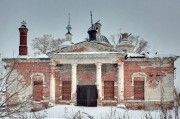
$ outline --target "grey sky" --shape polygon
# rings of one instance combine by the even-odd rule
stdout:
[[[33,38],[41,36],[45,34],[52,34],[56,38],[63,38],[66,32],[66,29],[68,13],[71,13],[71,21],[73,38],[73,42],[79,42],[87,38],[87,30],[90,25],[90,15],[89,13],[92,9],[94,22],[101,20],[102,26],[102,34],[109,38],[110,38],[110,35],[119,33],[119,29],[122,28],[122,32],[126,32],[131,33],[134,35],[139,35],[149,42],[150,48],[152,50],[157,51],[161,54],[175,54],[180,56],[180,41],[179,37],[180,31],[180,0],[114,0],[72,0],[9,0],[0,0],[0,52],[4,56],[13,56],[13,51],[16,57],[18,53],[19,39],[19,33],[18,28],[20,27],[20,23],[23,19],[27,22],[27,26],[29,30],[28,34],[29,52],[30,50],[30,43]],[[175,63],[178,68],[178,74],[180,74],[180,59]]]

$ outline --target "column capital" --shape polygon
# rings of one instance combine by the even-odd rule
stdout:
[[[124,62],[118,62],[118,66],[120,66],[124,65]]]
[[[96,64],[95,62],[96,66],[101,66],[103,64],[101,62],[97,62]]]
[[[53,61],[49,63],[51,66],[56,66],[57,65],[55,61]]]
[[[70,64],[73,66],[77,66],[79,64],[75,63]]]

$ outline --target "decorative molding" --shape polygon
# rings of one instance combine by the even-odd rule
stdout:
[[[58,58],[65,59],[108,59],[113,57],[114,58],[118,58],[119,56],[119,54],[118,53],[114,53],[108,52],[110,53],[105,54],[107,53],[104,53],[100,54],[102,53],[96,54],[97,53],[93,54],[72,54],[74,53],[70,54],[56,54],[54,55],[54,59],[60,59]]]
[[[134,86],[134,78],[136,77],[140,77],[144,78],[145,84],[146,87],[148,85],[146,83],[147,79],[147,75],[143,72],[135,72],[137,73],[133,73],[132,78],[132,82],[131,86]]]
[[[36,76],[40,76],[42,78],[43,82],[43,86],[47,85],[45,83],[45,77],[43,73],[34,73],[30,76],[31,78],[31,83],[33,83],[33,78]]]
[[[99,42],[92,42],[85,41],[78,43],[71,46],[68,46],[61,49],[55,52],[67,52],[73,50],[77,48],[80,48],[84,46],[85,47],[89,46],[93,48],[96,48],[97,50],[104,51],[110,51],[114,48],[113,47],[109,45],[108,47],[107,44],[97,43]]]

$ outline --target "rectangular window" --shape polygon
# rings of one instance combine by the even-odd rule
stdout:
[[[134,100],[144,100],[144,81],[134,81]]]
[[[41,81],[34,81],[33,84],[34,82],[33,89],[33,100],[38,101],[44,100],[43,99],[43,82]]]
[[[65,100],[71,100],[71,81],[63,81],[62,84],[62,99]]]
[[[114,100],[114,81],[104,81],[104,99],[107,100]]]

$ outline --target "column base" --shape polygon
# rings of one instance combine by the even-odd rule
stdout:
[[[102,106],[102,101],[99,97],[97,100],[97,106]]]
[[[77,100],[71,100],[70,105],[78,106],[77,105]]]

